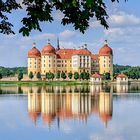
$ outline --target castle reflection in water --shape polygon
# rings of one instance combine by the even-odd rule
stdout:
[[[56,118],[58,125],[60,120],[69,119],[75,119],[79,120],[86,121],[90,115],[98,114],[102,121],[106,124],[112,117],[113,107],[112,98],[112,94],[104,91],[101,91],[101,87],[100,86],[96,86],[96,90],[93,86],[91,88],[87,87],[82,87],[78,86],[80,87],[45,87],[39,88],[35,87],[31,87],[28,93],[28,111],[29,115],[34,122],[36,123],[37,119],[40,117],[42,117],[44,123],[47,123],[50,127],[52,123]]]
[[[25,97],[27,97],[28,101],[28,114],[32,121],[37,125],[39,119],[50,127],[51,127],[53,123],[55,123],[59,126],[63,120],[80,120],[86,122],[87,122],[91,115],[95,115],[100,118],[101,122],[103,122],[107,127],[107,125],[111,120],[113,116],[113,101],[117,98],[123,97],[122,99],[131,97],[132,95],[128,93],[130,93],[135,91],[140,91],[140,85],[133,84],[135,85],[122,85],[102,86],[98,85],[76,86],[42,86],[28,87],[24,86],[20,87],[0,87],[0,94],[16,93],[19,94],[24,93]],[[140,96],[140,95],[138,95],[134,96],[134,92],[133,94],[133,98],[139,98]]]

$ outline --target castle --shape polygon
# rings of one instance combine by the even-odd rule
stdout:
[[[57,48],[54,48],[48,40],[48,44],[44,46],[41,52],[37,49],[35,44],[34,42],[33,47],[28,53],[28,76],[31,71],[35,76],[38,72],[42,75],[44,75],[49,72],[53,73],[62,72],[68,73],[70,72],[75,73],[73,72],[78,72],[79,74],[83,72],[87,72],[90,74],[98,73],[102,75],[102,74],[106,73],[110,73],[111,77],[113,74],[113,51],[108,45],[106,40],[105,43],[101,49],[100,47],[99,54],[94,54],[90,51],[88,50],[87,45],[78,49],[72,48],[74,49],[60,48],[59,43],[59,39],[58,42]]]

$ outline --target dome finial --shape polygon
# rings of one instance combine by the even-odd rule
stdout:
[[[107,38],[105,41],[105,44],[108,44]]]
[[[36,43],[34,41],[33,43],[33,47],[35,48],[36,47]]]
[[[48,39],[48,44],[50,44],[50,39]]]

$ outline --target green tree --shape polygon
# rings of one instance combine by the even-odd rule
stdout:
[[[0,74],[0,79],[4,78],[3,77],[1,73]]]
[[[50,77],[50,76],[48,72],[46,74],[46,79],[48,79],[49,81]]]
[[[61,74],[61,78],[64,79],[68,78],[67,77],[65,73],[63,71]]]
[[[29,74],[29,78],[32,79],[33,79],[34,75],[33,76],[33,72],[30,72]]]
[[[68,75],[69,79],[72,79],[73,75],[72,72],[69,72]]]
[[[75,80],[79,79],[79,73],[77,72],[74,73],[74,78]]]
[[[85,79],[88,80],[90,79],[90,75],[87,71],[87,73],[85,73]]]
[[[106,80],[110,80],[111,79],[110,75],[111,74],[107,72],[103,74],[103,79]]]
[[[18,81],[21,81],[23,78],[23,73],[21,72],[19,72],[18,77]]]
[[[10,14],[14,9],[17,12],[18,9],[23,10],[25,10],[27,15],[21,20],[21,21],[23,25],[19,31],[19,32],[23,34],[23,36],[29,36],[29,33],[33,30],[37,30],[42,31],[40,25],[41,22],[51,22],[54,20],[53,15],[53,10],[55,9],[57,13],[58,11],[62,13],[63,13],[62,21],[61,22],[63,25],[72,24],[75,29],[76,30],[80,30],[80,32],[84,33],[85,31],[89,26],[89,20],[91,20],[91,18],[96,18],[100,23],[102,25],[106,28],[108,28],[108,25],[106,19],[109,17],[107,13],[106,2],[105,0],[81,0],[83,1],[75,0],[68,1],[64,0],[23,0],[21,4],[18,1],[14,0],[5,0],[1,1],[0,2],[0,19],[1,17],[0,24],[0,33],[6,34],[15,33],[12,29],[13,25],[8,21],[7,13]],[[114,2],[118,2],[121,0],[110,0],[110,1]],[[24,8],[21,7],[23,6]]]
[[[60,79],[61,75],[61,73],[59,72],[56,73],[56,78],[59,79]]]
[[[41,79],[41,75],[39,71],[36,76],[37,79]]]

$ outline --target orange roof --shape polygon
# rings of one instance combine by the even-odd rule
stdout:
[[[43,47],[42,51],[42,55],[54,55],[55,53],[55,49],[49,42],[47,45]]]
[[[108,56],[113,55],[113,51],[106,43],[99,51],[99,55],[102,56]]]
[[[88,49],[82,48],[83,49],[76,50],[73,55],[91,55],[91,53]]]
[[[127,78],[127,76],[125,74],[121,73],[122,74],[118,74],[117,77],[120,78]]]
[[[91,59],[95,60],[99,60],[99,55],[97,54],[92,54]]]
[[[41,54],[39,50],[35,47],[33,47],[30,51],[29,49],[28,56],[30,58],[42,57],[41,56]]]
[[[97,73],[96,73],[92,75],[92,78],[101,78],[101,75]]]
[[[56,52],[58,58],[63,59],[71,59],[72,56],[75,51],[78,51],[74,49],[61,49]]]
[[[72,59],[70,58],[74,55],[91,55],[91,52],[89,50],[85,49],[78,49],[80,50],[72,49],[61,49],[56,52],[58,58],[63,59]]]

